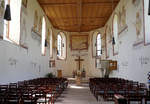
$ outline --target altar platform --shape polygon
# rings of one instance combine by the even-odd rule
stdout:
[[[68,79],[67,77],[69,84],[75,84],[77,79],[78,78],[73,78],[69,77]],[[89,83],[89,78],[81,78],[80,82],[81,80],[81,83]]]

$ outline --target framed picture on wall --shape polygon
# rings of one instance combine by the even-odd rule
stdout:
[[[88,35],[87,34],[83,35],[85,34],[81,35],[71,35],[70,40],[71,46],[71,50],[88,50]]]

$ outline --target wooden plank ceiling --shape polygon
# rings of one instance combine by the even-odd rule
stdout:
[[[117,5],[120,0],[38,0],[39,3],[45,12],[52,24],[55,28],[71,32],[84,32],[91,31],[91,30],[103,27],[109,18],[112,13],[112,12]]]

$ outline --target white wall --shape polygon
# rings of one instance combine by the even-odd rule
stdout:
[[[123,5],[126,5],[126,19],[128,28],[119,35],[119,40],[118,38],[119,44],[119,51],[118,55],[114,56],[113,55],[113,50],[111,49],[110,55],[109,59],[113,59],[118,61],[118,70],[113,72],[111,75],[112,76],[120,77],[128,79],[142,82],[147,83],[147,73],[150,72],[150,45],[148,46],[144,46],[144,42],[143,17],[143,0],[137,0],[136,5],[132,4],[132,0],[121,0],[121,1],[112,15],[108,21],[106,25],[111,25],[113,16],[114,13],[118,13],[121,9]],[[141,25],[142,25],[140,33],[140,38],[139,40],[137,39],[136,30],[136,13],[139,12],[142,21]],[[137,45],[135,45],[140,39],[143,41],[141,44]],[[112,49],[112,45],[110,42],[109,44],[109,46],[110,44]],[[148,26],[147,28],[149,28]]]
[[[68,77],[72,77],[72,74],[73,70],[77,70],[78,68],[78,62],[74,61],[79,57],[73,56],[78,54],[78,51],[72,51],[70,47],[70,35],[81,34],[77,32],[64,32],[66,36],[67,42],[67,56],[65,60],[60,60],[55,56],[57,56],[56,53],[57,48],[56,50],[57,42],[56,44],[58,32],[59,33],[61,30],[54,29],[53,32],[55,42],[54,55],[53,59],[57,60],[56,61],[56,66],[57,67],[53,68],[54,73],[57,75],[57,71],[58,69],[62,70],[63,74],[63,76]],[[83,58],[84,60],[85,61],[81,62],[81,68],[83,68],[83,64],[86,72],[86,76],[89,77],[100,77],[101,75],[101,74],[100,70],[95,68],[95,59],[92,55],[92,38],[94,31],[90,32],[86,32],[89,36],[88,42],[89,42],[88,50],[81,51],[81,55],[84,55],[85,53],[85,56],[81,56],[82,60]],[[95,31],[99,31],[103,36],[103,32],[104,30],[102,29],[99,29],[95,30]],[[80,33],[83,34],[84,34],[84,33]],[[105,51],[104,54],[105,56]],[[104,44],[104,41],[103,42]]]
[[[28,2],[27,9],[24,8],[22,11],[23,15],[24,16],[20,18],[24,18],[26,22],[26,32],[25,34],[23,30],[20,34],[21,36],[21,38],[26,44],[28,48],[29,49],[22,48],[21,46],[17,45],[14,44],[4,40],[0,39],[0,84],[19,81],[24,80],[46,76],[44,75],[52,70],[49,67],[49,48],[46,49],[46,55],[44,56],[41,55],[41,43],[40,36],[31,32],[31,28],[33,27],[34,17],[34,12],[36,8],[38,11],[39,16],[45,15],[38,3],[37,0],[28,0]],[[51,25],[46,17],[47,25],[47,27],[51,28]],[[3,27],[3,19],[1,19],[0,22],[1,22],[1,26],[0,27]],[[4,33],[2,32],[0,32],[0,33]]]

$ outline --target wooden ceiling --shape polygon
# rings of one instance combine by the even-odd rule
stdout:
[[[91,31],[91,30],[103,27],[109,18],[112,13],[113,10],[117,5],[120,0],[38,0],[39,3],[45,12],[52,24],[55,28],[71,32],[84,32]]]

